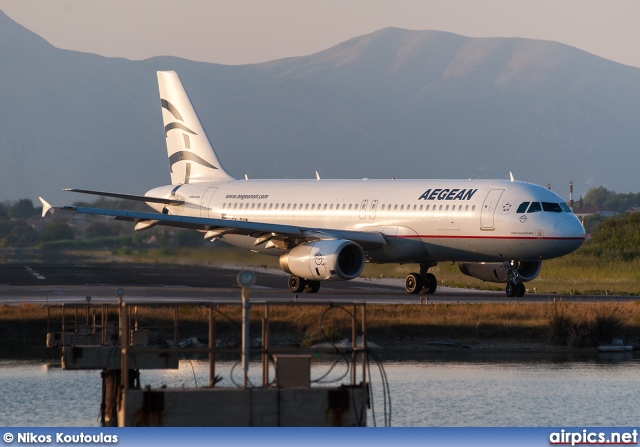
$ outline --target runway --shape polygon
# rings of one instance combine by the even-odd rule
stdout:
[[[101,263],[81,261],[73,262],[55,262],[51,260],[6,260],[0,269],[0,304],[41,303],[71,303],[84,302],[89,295],[93,303],[117,301],[116,290],[120,288],[124,291],[124,299],[130,302],[193,301],[200,302],[241,300],[241,290],[236,284],[236,276],[241,267]],[[638,297],[616,296],[579,296],[536,294],[529,293],[522,298],[508,299],[503,291],[481,291],[457,288],[439,287],[434,295],[409,295],[404,290],[403,279],[358,279],[342,282],[325,282],[318,293],[293,295],[286,287],[287,275],[277,269],[245,268],[254,271],[258,278],[251,295],[252,301],[291,301],[364,302],[374,304],[410,304],[425,303],[549,302],[556,300],[583,302],[604,301],[633,301]]]

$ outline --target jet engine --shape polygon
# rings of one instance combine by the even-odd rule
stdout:
[[[484,263],[464,262],[459,262],[459,270],[465,275],[477,278],[486,281],[500,283],[505,283],[509,282],[509,265],[501,262]],[[522,282],[530,281],[537,277],[542,267],[542,261],[530,261],[526,262],[520,262],[517,268],[518,274],[518,279]]]
[[[281,255],[279,260],[280,266],[285,272],[310,280],[349,280],[358,276],[364,268],[365,258],[364,252],[359,245],[351,241],[339,239],[319,240],[298,245],[288,252]]]

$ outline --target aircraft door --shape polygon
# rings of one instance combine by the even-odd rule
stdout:
[[[371,204],[369,215],[370,220],[374,220],[376,216],[376,212],[378,203],[378,200],[373,200]]]
[[[200,217],[215,217],[210,214],[210,203],[212,199],[213,195],[214,195],[218,188],[208,188],[202,196],[200,204]]]
[[[481,230],[492,230],[495,228],[494,223],[494,214],[499,200],[504,191],[503,189],[491,189],[487,195],[483,204],[481,212]]]
[[[364,200],[361,202],[360,215],[360,219],[362,220],[366,219],[367,212],[367,208],[368,200]]]

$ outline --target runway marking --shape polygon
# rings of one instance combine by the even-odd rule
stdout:
[[[39,280],[43,280],[46,279],[45,277],[39,274],[32,269],[28,266],[24,266],[26,270]]]

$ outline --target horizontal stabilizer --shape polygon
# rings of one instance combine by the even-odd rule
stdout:
[[[69,188],[68,188],[62,190],[67,191],[81,193],[109,197],[117,198],[127,200],[149,202],[155,203],[159,203],[171,205],[179,205],[184,204],[184,200],[179,200],[163,198],[145,196],[126,194],[97,191],[79,189]]]

